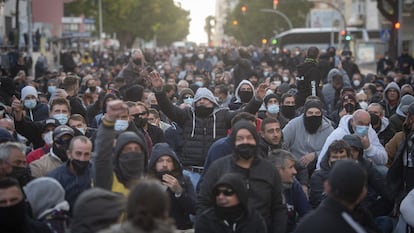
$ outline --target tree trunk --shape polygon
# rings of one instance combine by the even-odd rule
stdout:
[[[394,27],[395,22],[397,22],[399,17],[398,16],[398,5],[399,1],[397,0],[377,0],[377,7],[380,12],[384,17],[386,19],[391,22],[390,34],[389,47],[388,51],[391,58],[396,59],[398,55],[397,53],[398,45],[397,47],[398,40],[397,38],[398,32]],[[385,3],[389,6],[386,9]],[[391,10],[388,8],[392,8]]]

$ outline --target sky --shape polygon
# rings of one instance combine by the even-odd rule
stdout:
[[[198,43],[207,43],[207,35],[205,31],[204,32],[205,19],[207,16],[212,15],[214,16],[215,12],[215,0],[175,0],[181,3],[182,8],[186,10],[190,10],[190,19],[191,17],[189,34],[186,40]]]

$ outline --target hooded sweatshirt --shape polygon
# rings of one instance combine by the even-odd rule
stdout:
[[[253,94],[252,97],[252,99],[255,95],[254,90],[255,90],[253,85],[252,84],[249,80],[242,80],[237,87],[234,93],[235,93],[233,98],[230,104],[229,103],[229,107],[231,110],[235,110],[240,108],[246,102],[242,102],[239,92],[242,85],[246,84],[250,86]]]
[[[334,109],[336,105],[339,100],[339,92],[337,93],[338,95],[338,99],[336,99],[336,91],[333,87],[332,85],[333,77],[337,75],[341,76],[343,81],[343,88],[347,87],[351,87],[350,79],[349,78],[347,74],[343,69],[339,70],[339,69],[334,68],[329,71],[329,72],[327,76],[327,83],[323,85],[322,90],[323,99],[325,104],[325,109],[329,115],[330,114],[336,109]]]
[[[316,169],[320,169],[322,167],[320,165],[329,147],[334,140],[341,140],[344,136],[348,134],[354,133],[350,131],[350,121],[353,116],[351,115],[346,115],[341,118],[338,126],[329,136],[326,140],[320,153],[318,159],[316,166]],[[369,124],[368,137],[370,142],[370,146],[364,150],[366,156],[371,159],[377,165],[383,165],[387,162],[388,158],[387,153],[385,149],[381,144],[377,135],[374,129]]]
[[[401,92],[400,88],[397,83],[393,82],[392,82],[388,84],[384,90],[383,99],[380,103],[384,108],[385,114],[386,117],[388,118],[393,115],[396,111],[401,97]],[[391,104],[387,96],[387,92],[391,89],[397,90],[398,94],[398,99],[394,106],[390,105]]]
[[[196,196],[194,188],[190,178],[182,173],[183,169],[181,164],[176,154],[167,143],[158,143],[154,145],[151,155],[148,167],[149,167],[149,176],[157,177],[157,172],[155,167],[157,162],[160,157],[164,156],[168,156],[172,158],[174,166],[174,169],[170,173],[170,175],[174,176],[178,181],[183,189],[183,193],[178,197],[169,189],[167,189],[170,199],[171,203],[170,210],[170,215],[175,221],[178,230],[183,230],[192,228],[192,223],[189,217],[190,214],[195,214],[196,208]]]

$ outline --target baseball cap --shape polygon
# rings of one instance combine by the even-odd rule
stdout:
[[[64,135],[69,135],[73,137],[75,133],[74,134],[74,130],[70,127],[66,125],[61,125],[57,127],[56,127],[53,132],[53,140],[54,140],[58,139]]]
[[[48,118],[44,120],[43,125],[43,130],[44,132],[46,128],[50,125],[55,126],[53,127],[58,127],[60,124],[58,120],[54,118]]]

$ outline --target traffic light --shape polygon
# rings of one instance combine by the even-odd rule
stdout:
[[[233,25],[237,26],[235,25],[238,25],[238,21],[237,20],[233,20],[232,24],[233,22]]]
[[[279,1],[280,0],[273,0],[273,9],[275,9],[276,11]]]
[[[346,36],[347,33],[346,30],[341,30],[340,33],[342,37]]]
[[[350,41],[352,39],[351,35],[347,34],[345,37],[346,42],[347,41]]]
[[[399,30],[401,26],[400,21],[399,23],[398,21],[394,23],[394,28],[395,30]]]
[[[247,6],[243,4],[240,9],[241,9],[242,14],[244,15],[245,14],[247,10]]]
[[[273,38],[271,42],[273,44],[271,45],[276,45],[278,42],[279,41],[275,38]]]
[[[266,38],[262,38],[262,40],[261,41],[263,45],[266,45],[267,43],[267,39]]]

